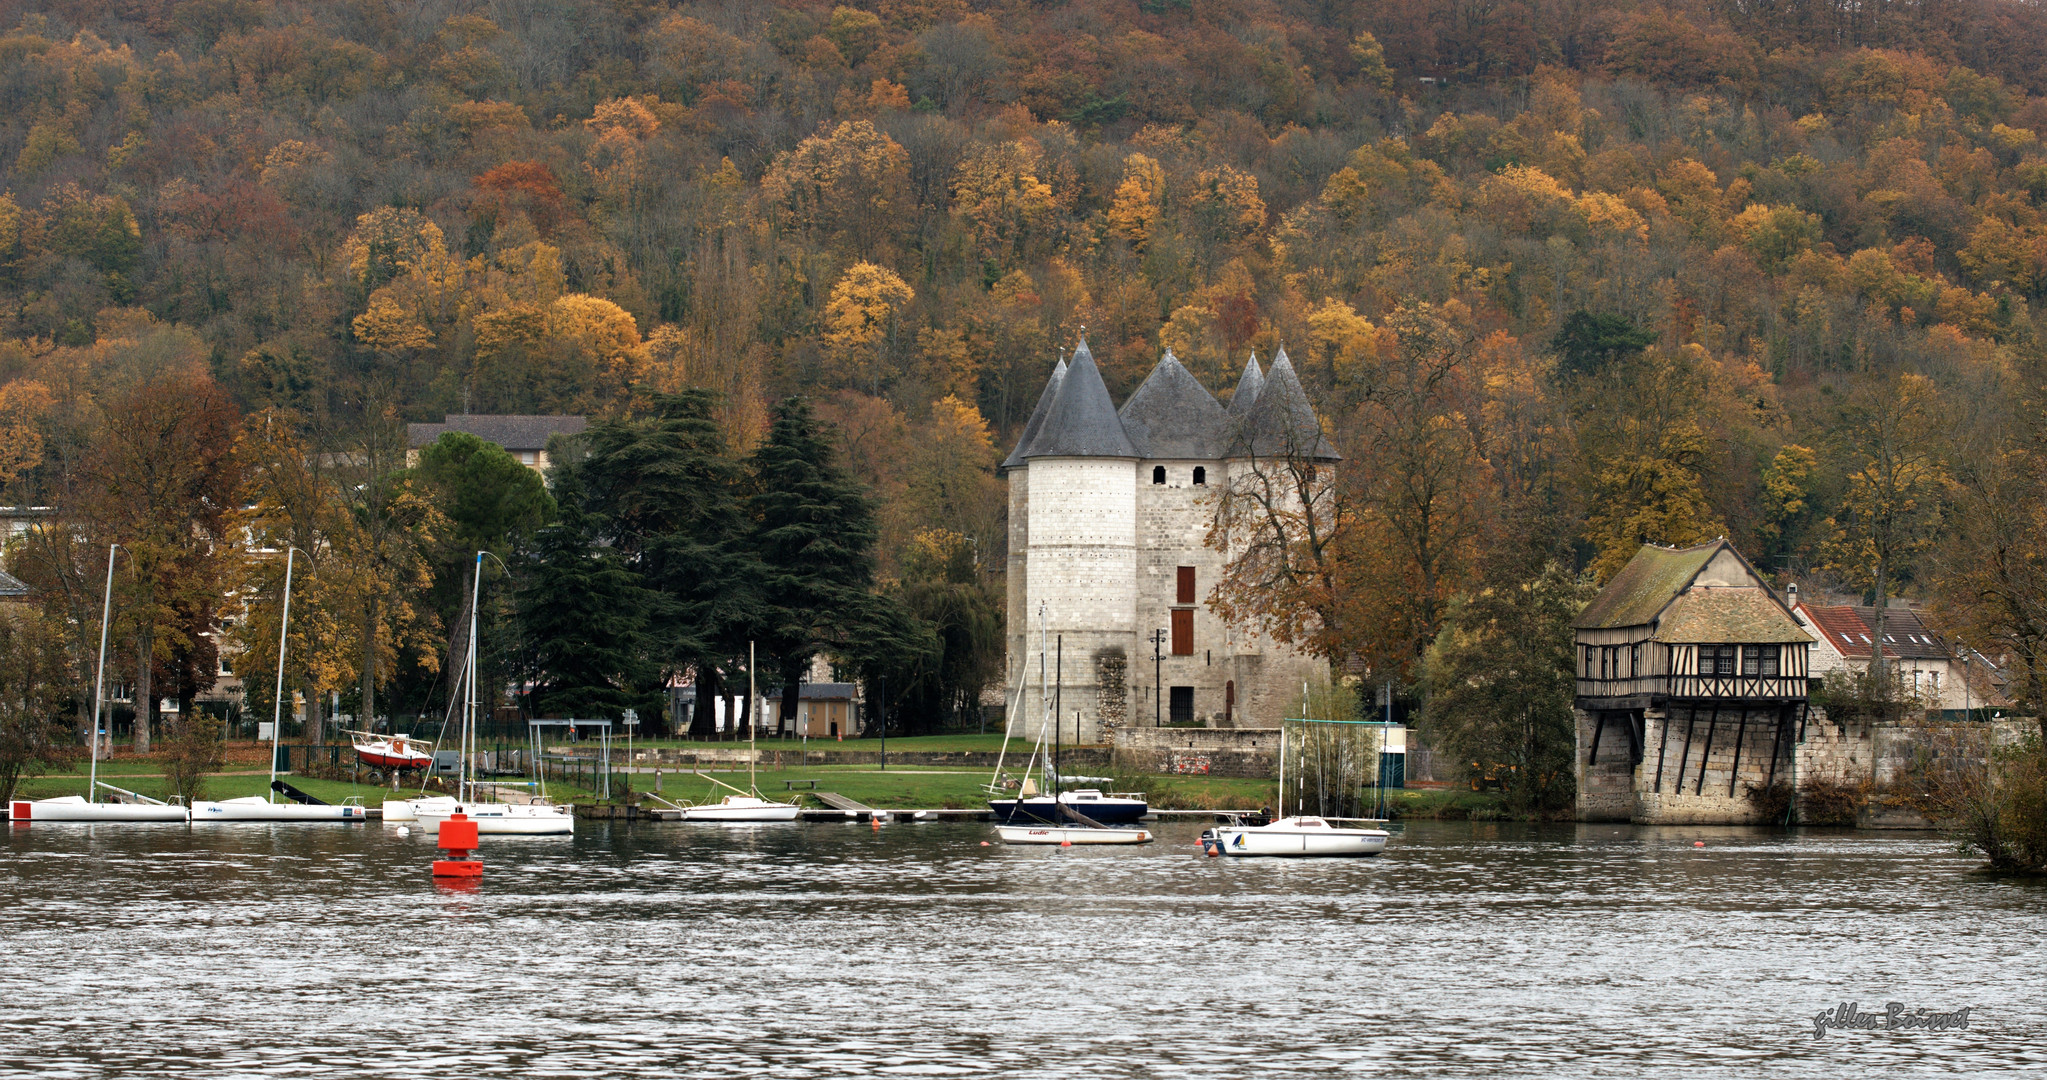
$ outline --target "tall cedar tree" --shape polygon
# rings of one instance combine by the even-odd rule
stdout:
[[[723,433],[713,415],[719,397],[710,391],[694,389],[656,399],[656,417],[642,421],[615,420],[595,425],[585,435],[589,455],[573,468],[597,537],[613,545],[650,593],[650,654],[664,676],[692,672],[700,693],[689,728],[691,737],[707,739],[716,734],[714,705],[725,669],[743,653],[757,616],[758,564],[752,555],[741,501],[743,473],[728,455]]]
[[[860,649],[874,627],[874,549],[878,534],[874,502],[859,483],[837,463],[825,429],[804,400],[789,397],[775,406],[770,432],[751,458],[752,490],[749,505],[754,520],[755,548],[762,561],[762,641],[782,683],[782,716],[795,716],[801,679],[814,656],[825,650],[841,655]]]
[[[516,601],[530,670],[534,678],[533,706],[542,715],[602,716],[646,706],[655,681],[648,662],[651,597],[619,549],[595,543],[595,522],[586,511],[572,471],[558,472],[555,492],[560,510],[559,520],[537,532]]]

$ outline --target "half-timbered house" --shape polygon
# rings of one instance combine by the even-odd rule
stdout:
[[[1575,620],[1579,811],[1584,820],[1740,820],[1747,802],[1743,784],[1767,788],[1794,747],[1807,701],[1811,633],[1751,565],[1724,539],[1684,549],[1645,545]]]

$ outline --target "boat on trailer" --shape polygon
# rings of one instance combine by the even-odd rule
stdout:
[[[1237,818],[1204,832],[1201,839],[1206,855],[1300,857],[1374,856],[1383,851],[1390,837],[1386,830],[1337,824],[1355,819],[1329,819],[1311,816],[1290,816],[1262,825],[1250,825]]]
[[[354,751],[361,763],[373,769],[401,772],[425,769],[431,766],[433,759],[427,748],[431,748],[433,743],[415,739],[410,734],[377,735],[365,731],[349,730]]]

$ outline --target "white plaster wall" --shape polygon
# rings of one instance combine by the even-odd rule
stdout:
[[[1027,546],[1023,610],[1012,609],[1012,624],[1020,623],[1025,687],[1017,726],[1021,733],[1036,736],[1047,714],[1038,676],[1041,641],[1038,609],[1045,607],[1051,639],[1063,638],[1062,721],[1065,739],[1075,737],[1075,712],[1079,712],[1079,737],[1090,742],[1098,737],[1099,713],[1096,655],[1105,648],[1121,648],[1134,662],[1136,654],[1135,601],[1137,574],[1136,486],[1137,463],[1129,459],[1036,458],[1030,464]]]

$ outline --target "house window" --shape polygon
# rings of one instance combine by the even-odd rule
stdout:
[[[1166,470],[1164,466],[1154,466],[1152,473],[1152,483],[1155,485],[1162,485],[1166,483]]]
[[[1584,677],[1590,679],[1593,674],[1593,649],[1589,646],[1583,647]]]
[[[1736,645],[1700,645],[1699,650],[1699,674],[1703,676],[1720,675],[1731,676],[1736,673]]]
[[[1779,673],[1779,651],[1776,645],[1750,645],[1742,647],[1742,673],[1747,676],[1776,677]]]
[[[1206,481],[1205,471],[1205,467],[1198,466],[1193,469],[1192,478],[1193,485],[1205,485]]]
[[[1192,724],[1195,718],[1194,711],[1194,688],[1190,686],[1174,686],[1169,689],[1168,721],[1175,724]]]
[[[1630,677],[1638,676],[1640,672],[1641,660],[1641,647],[1638,643],[1630,647],[1630,654],[1629,673]]]
[[[1195,603],[1196,584],[1195,579],[1195,568],[1184,566],[1177,568],[1177,604],[1191,604]]]
[[[1193,638],[1193,617],[1194,613],[1192,609],[1180,608],[1171,611],[1171,653],[1177,656],[1192,655],[1194,651]]]

